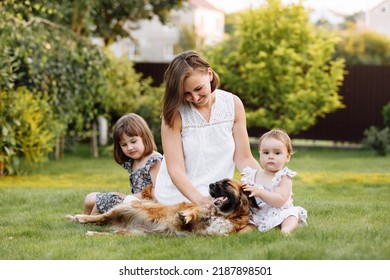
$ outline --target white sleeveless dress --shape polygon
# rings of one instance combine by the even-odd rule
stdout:
[[[299,206],[294,206],[292,197],[293,193],[291,192],[289,199],[281,208],[276,208],[269,205],[258,197],[255,197],[257,203],[260,208],[251,214],[251,218],[250,223],[256,225],[260,232],[265,232],[278,226],[289,216],[295,216],[301,226],[307,225],[307,210]],[[254,182],[258,170],[247,167],[243,169],[241,181],[246,184],[253,186],[257,188],[261,187],[270,192],[274,192],[279,183],[281,182],[282,176],[287,176],[292,179],[297,173],[291,170],[287,167],[285,167],[274,175],[271,186],[266,186],[260,185]]]
[[[235,144],[232,131],[233,127],[235,114],[233,96],[231,93],[217,89],[215,92],[215,101],[211,109],[211,116],[208,123],[192,104],[182,104],[179,110],[182,120],[182,143],[184,155],[186,174],[188,178],[198,191],[204,195],[209,195],[209,184],[225,178],[232,178],[234,174],[235,166],[233,159],[235,148]],[[156,180],[156,184],[154,194],[157,200],[163,204],[174,204],[188,201],[175,186],[172,182],[168,174],[165,158],[164,157]]]

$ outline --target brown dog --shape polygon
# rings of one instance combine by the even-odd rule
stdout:
[[[98,223],[107,222],[115,226],[115,233],[124,234],[157,233],[172,235],[194,234],[207,235],[225,235],[233,232],[237,232],[248,224],[250,212],[252,207],[257,207],[254,197],[248,197],[248,193],[243,191],[241,182],[233,179],[225,179],[209,185],[209,193],[214,199],[214,205],[209,209],[202,208],[196,204],[184,202],[173,205],[162,205],[151,199],[147,200],[134,201],[127,203],[119,204],[106,213],[99,215],[67,215],[66,218],[77,221],[80,223]],[[88,235],[105,235],[109,233],[88,232]],[[150,197],[150,188],[145,188],[145,197]]]

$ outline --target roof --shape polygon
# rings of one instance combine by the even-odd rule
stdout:
[[[223,12],[223,11],[217,8],[210,3],[206,0],[189,0],[188,2],[192,5],[199,8],[203,8],[205,9],[212,10],[216,11]]]

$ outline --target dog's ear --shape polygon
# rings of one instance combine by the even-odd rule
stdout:
[[[253,197],[248,197],[251,208],[255,208],[258,209],[260,208],[257,203],[255,198]]]
[[[242,185],[241,189],[242,191],[248,199],[249,203],[251,208],[254,208],[259,209],[259,207],[256,201],[255,197],[250,197],[250,192],[248,191],[244,191],[242,187],[245,185]]]

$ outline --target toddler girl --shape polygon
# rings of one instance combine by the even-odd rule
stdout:
[[[301,207],[293,205],[292,194],[292,179],[297,173],[285,166],[289,161],[293,152],[291,141],[290,137],[282,130],[275,129],[268,132],[261,136],[258,143],[260,158],[260,164],[263,169],[253,169],[249,167],[245,168],[242,173],[242,182],[245,183],[244,190],[249,191],[251,196],[255,197],[260,209],[255,211],[252,215],[250,225],[243,230],[246,231],[255,226],[262,232],[267,231],[275,227],[280,227],[281,231],[286,234],[290,234],[299,225],[306,225],[307,211]]]

